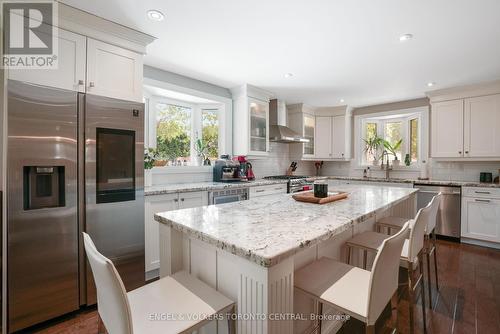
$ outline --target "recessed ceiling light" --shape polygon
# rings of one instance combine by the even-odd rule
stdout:
[[[427,85],[429,87],[431,87],[435,85],[435,82],[428,82]]]
[[[404,34],[399,37],[401,38],[399,38],[401,42],[407,41],[412,39],[413,37],[413,35],[408,33],[409,34]]]
[[[346,101],[343,99],[338,100],[341,102],[339,103],[344,103]]]
[[[290,78],[293,77],[293,73],[287,73],[283,76],[286,78]]]
[[[150,20],[157,21],[162,21],[164,18],[164,14],[161,12],[157,10],[149,10],[148,12],[147,10],[147,15]]]

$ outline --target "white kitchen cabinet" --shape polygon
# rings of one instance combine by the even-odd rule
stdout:
[[[328,116],[316,116],[316,137],[315,139],[316,143],[315,145],[316,149],[315,156],[316,158],[331,159],[332,157],[332,117]]]
[[[346,160],[350,158],[350,131],[348,131],[349,123],[350,118],[346,115],[338,115],[336,116],[316,116],[316,129],[315,144],[316,150],[315,155],[315,159],[332,160]]]
[[[465,99],[464,136],[464,156],[473,158],[490,157],[500,157],[500,94],[495,95],[484,96],[473,98]]]
[[[85,92],[85,86],[86,46],[86,37],[63,29],[58,29],[58,65],[57,69],[25,69],[9,70],[8,78],[11,79],[51,87],[81,92]]]
[[[159,223],[154,220],[154,214],[156,213],[181,209],[197,207],[208,205],[208,192],[203,191],[201,192],[186,192],[170,194],[147,196],[145,198],[145,266],[146,272],[150,272],[159,268]]]
[[[301,135],[310,141],[307,143],[295,143],[289,145],[290,154],[293,159],[314,159],[316,150],[315,142],[316,132],[316,119],[314,113],[314,109],[311,107],[301,103],[299,104],[287,105],[288,117],[288,124],[289,128]]]
[[[432,104],[431,119],[431,155],[435,158],[452,158],[463,157],[464,151],[463,145],[464,135],[464,104],[463,100],[454,100],[452,101],[445,101]]]
[[[344,159],[346,155],[346,116],[333,116],[332,119],[332,157],[335,159]]]
[[[500,243],[500,199],[473,198],[465,197],[462,200],[462,237],[470,238],[485,241]]]
[[[87,93],[132,101],[142,102],[143,98],[142,89],[143,65],[143,58],[141,54],[90,38],[87,39]]]
[[[249,198],[251,199],[264,196],[279,194],[286,194],[287,192],[287,185],[288,184],[284,183],[282,184],[278,184],[261,186],[251,187],[249,190]]]
[[[253,157],[261,157],[269,155],[269,102],[272,94],[256,87],[246,85],[231,89],[233,96],[233,155],[243,155]]]

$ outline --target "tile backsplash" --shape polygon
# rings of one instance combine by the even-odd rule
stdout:
[[[472,181],[470,182],[479,181],[480,172],[491,172],[494,177],[498,176],[500,167],[500,161],[490,162],[449,162],[435,161],[431,159],[428,165],[428,176],[435,180]],[[357,177],[363,175],[363,169],[358,168],[355,160],[346,162],[325,162],[320,175],[331,176],[350,176]],[[404,178],[415,179],[420,176],[420,171],[399,169],[390,172],[391,177],[398,178]],[[385,177],[385,172],[376,167],[371,167],[373,177]]]

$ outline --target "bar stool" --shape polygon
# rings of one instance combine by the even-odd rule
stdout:
[[[432,307],[431,269],[430,271],[431,254],[434,254],[434,263],[436,288],[439,292],[438,271],[435,228],[437,221],[437,216],[441,201],[442,193],[440,192],[430,200],[431,211],[428,223],[425,232],[425,240],[424,253],[426,257],[427,267],[429,302]],[[398,231],[404,224],[407,220],[406,218],[394,217],[389,216],[383,218],[376,223],[377,229],[379,232],[385,227],[388,231],[390,235],[392,230]]]
[[[127,293],[120,277],[112,262],[97,251],[93,242],[88,234],[83,233],[85,249],[93,274],[97,290],[97,301],[100,325],[102,321],[109,334],[137,334],[144,333],[153,334],[182,333],[195,331],[210,321],[217,315],[224,315],[228,312],[234,313],[234,303],[224,296],[204,283],[184,272],[179,272],[171,276],[163,278]],[[228,316],[228,327],[230,333],[234,333],[234,321]]]
[[[397,300],[394,296],[398,287],[398,276],[399,260],[405,240],[408,234],[408,224],[401,231],[383,241],[377,254],[371,272],[363,269],[359,268],[324,257],[298,270],[294,275],[294,286],[318,302],[319,313],[321,316],[323,303],[329,305],[365,323],[367,333],[374,333],[374,324],[390,300],[397,310]],[[321,319],[316,327],[321,334]],[[396,329],[397,327],[397,315],[396,317]]]
[[[409,239],[405,240],[401,254],[401,258],[400,265],[408,270],[409,307],[410,321],[410,333],[414,333],[414,323],[413,306],[415,299],[415,291],[419,284],[421,285],[423,321],[424,325],[424,332],[426,332],[425,291],[423,280],[423,264],[424,242],[424,236],[426,227],[431,214],[431,202],[426,207],[419,210],[414,220],[409,221],[410,229],[410,234]],[[374,232],[367,231],[356,235],[351,239],[346,242],[348,249],[348,262],[349,264],[353,247],[364,251],[364,258],[363,265],[366,269],[366,252],[379,252],[381,246],[388,235]],[[419,269],[419,273],[414,282],[414,270],[417,265]]]

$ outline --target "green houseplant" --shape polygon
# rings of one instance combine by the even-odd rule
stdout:
[[[402,144],[402,139],[399,140],[393,144],[392,144],[388,141],[384,139],[383,140],[383,145],[384,147],[387,151],[390,154],[394,157],[393,164],[393,166],[399,166],[400,161],[398,160],[397,153]]]
[[[363,140],[365,143],[365,151],[374,157],[373,164],[373,165],[377,167],[379,158],[378,155],[379,148],[381,147],[383,143],[383,139],[377,136],[374,136]]]
[[[203,162],[207,159],[207,153],[210,147],[210,143],[206,143],[200,138],[198,138],[195,142],[194,148],[197,153],[197,166],[201,166]]]
[[[159,158],[159,154],[157,150],[152,148],[149,148],[145,150],[144,155],[144,186],[151,186],[152,184],[152,169],[155,165],[156,162]]]

